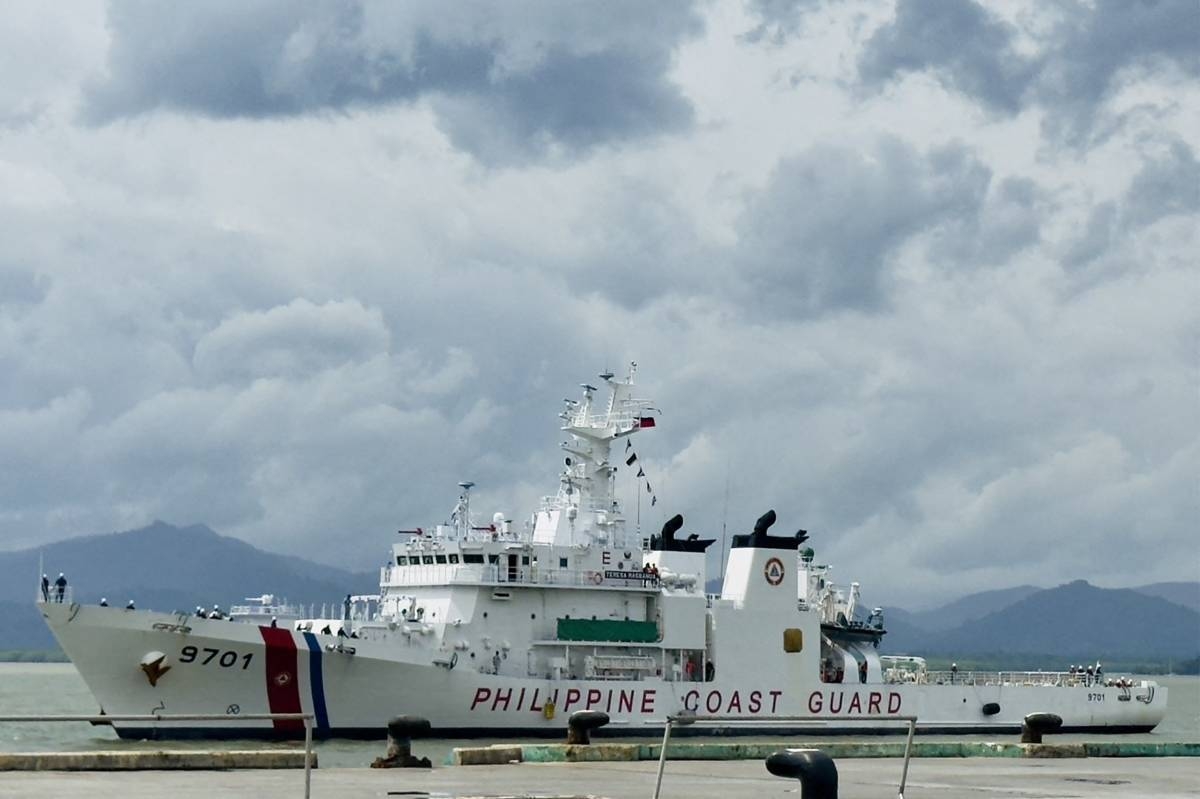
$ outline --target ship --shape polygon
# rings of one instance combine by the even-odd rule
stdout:
[[[233,721],[240,714],[308,713],[316,738],[380,738],[391,716],[425,717],[440,737],[559,737],[575,711],[601,711],[609,717],[600,736],[659,735],[669,716],[719,716],[726,721],[680,727],[681,734],[887,734],[907,730],[903,717],[916,716],[918,732],[956,734],[1016,733],[1027,713],[1046,712],[1061,716],[1063,732],[1130,733],[1151,731],[1165,716],[1168,690],[1152,681],[1085,672],[930,671],[921,658],[885,656],[878,650],[886,633],[883,610],[860,608],[860,586],[840,587],[812,548],[808,533],[776,534],[776,512],[763,513],[748,531],[731,537],[718,594],[706,593],[710,539],[688,532],[679,514],[650,536],[629,522],[622,498],[631,483],[643,495],[633,435],[656,429],[661,411],[636,393],[634,363],[625,376],[599,375],[603,388],[583,383],[581,398],[566,400],[558,416],[565,439],[557,488],[519,525],[501,510],[483,525],[471,513],[471,482],[463,481],[449,521],[400,531],[380,575],[378,595],[349,596],[334,618],[301,618],[257,624],[193,613],[81,605],[68,596],[37,600],[42,616],[106,715],[216,714],[218,720],[111,721],[121,738],[295,738],[304,735],[303,722],[291,719]]]

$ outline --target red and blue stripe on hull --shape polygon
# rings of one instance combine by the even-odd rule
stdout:
[[[259,627],[265,645],[264,672],[269,713],[303,713],[300,691],[299,652],[293,632],[283,628]],[[303,633],[308,659],[309,682],[311,689],[315,732],[319,734],[329,729],[323,681],[322,651],[315,635],[311,633]],[[277,719],[272,721],[274,730],[281,732],[303,730],[303,721],[287,719]]]

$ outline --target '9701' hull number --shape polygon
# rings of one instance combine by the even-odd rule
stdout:
[[[203,665],[215,664],[225,668],[232,668],[240,664],[242,670],[247,669],[252,661],[253,653],[240,654],[231,650],[223,650],[207,647],[201,648],[189,645],[182,648],[180,656],[180,663],[196,663]]]

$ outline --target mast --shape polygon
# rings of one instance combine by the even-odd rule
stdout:
[[[581,400],[565,400],[565,406],[559,415],[563,422],[561,429],[570,436],[561,446],[566,454],[557,495],[544,498],[534,518],[533,542],[566,546],[589,546],[594,545],[630,548],[621,502],[615,493],[618,464],[613,462],[612,443],[643,429],[655,426],[653,414],[657,412],[650,400],[634,397],[633,392],[637,363],[631,363],[626,378],[618,381],[610,371],[598,375],[610,393],[606,403],[597,402],[596,394],[601,388],[586,383],[581,385],[583,395]]]
[[[470,490],[476,484],[471,481],[463,481],[458,483],[462,492],[451,514],[451,519],[457,540],[466,540],[470,538],[472,524],[470,512]]]

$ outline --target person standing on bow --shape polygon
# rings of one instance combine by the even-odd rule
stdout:
[[[55,582],[56,592],[56,599],[57,603],[63,603],[65,592],[67,584],[67,580],[64,573],[60,572]]]
[[[43,601],[48,603],[50,598],[49,593],[50,582],[47,575],[43,574],[41,578],[41,589]]]

